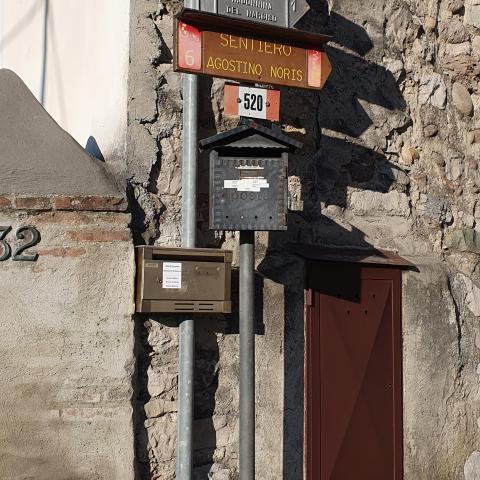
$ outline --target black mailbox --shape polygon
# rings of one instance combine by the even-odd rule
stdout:
[[[247,120],[237,128],[200,141],[200,147],[204,150],[211,149],[210,160],[210,228],[216,230],[246,230],[267,231],[287,229],[288,153],[300,148],[302,144],[284,135],[280,129],[274,130]]]

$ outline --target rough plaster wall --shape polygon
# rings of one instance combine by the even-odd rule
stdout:
[[[480,94],[478,87],[480,52],[480,8],[475,0],[334,0],[314,2],[301,27],[319,32],[326,24],[334,30],[335,42],[327,49],[335,70],[322,93],[282,89],[282,118],[285,131],[306,145],[290,162],[290,212],[288,232],[257,235],[258,288],[257,479],[303,479],[303,321],[302,264],[288,253],[286,245],[290,241],[394,249],[418,264],[419,272],[406,273],[404,291],[405,475],[407,479],[470,480],[479,478],[480,464],[479,340],[480,292],[480,220],[478,156],[480,146]],[[171,72],[172,16],[180,3],[137,0],[133,22],[130,126],[134,150],[130,166],[138,242],[166,244],[179,243],[181,120],[180,76]],[[237,314],[223,320],[199,322],[197,343],[196,428],[202,441],[195,452],[195,478],[237,479],[238,387]],[[139,324],[139,408],[145,404],[145,417],[139,418],[137,452],[144,478],[172,479],[174,473],[177,324],[159,317]],[[222,116],[222,80],[200,79],[200,139],[236,124]],[[213,234],[207,230],[207,157],[200,157],[198,245],[235,248],[238,240],[231,234]]]
[[[40,258],[35,262],[19,262],[8,260],[1,262],[0,288],[2,303],[0,310],[0,349],[1,353],[0,378],[2,386],[0,397],[0,471],[2,480],[32,479],[39,480],[59,480],[70,479],[93,480],[103,479],[134,480],[132,409],[131,401],[134,364],[133,349],[133,289],[134,285],[133,250],[128,227],[130,215],[117,213],[59,212],[28,213],[20,211],[0,211],[0,226],[13,226],[13,232],[6,237],[15,246],[14,233],[20,225],[33,225],[40,231],[41,241],[36,248]]]

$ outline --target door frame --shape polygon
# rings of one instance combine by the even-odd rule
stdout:
[[[317,452],[321,447],[321,435],[320,414],[314,409],[314,405],[320,401],[320,384],[313,379],[319,375],[320,347],[319,309],[315,310],[317,293],[313,287],[312,279],[314,278],[313,269],[321,271],[322,267],[327,265],[332,269],[333,262],[307,261],[307,282],[305,292],[304,312],[305,324],[304,389],[304,467],[306,480],[330,480],[321,478],[321,471],[320,456]],[[356,263],[348,263],[349,267],[360,269],[362,279],[373,279],[390,280],[392,284],[392,318],[393,326],[392,333],[394,375],[393,386],[395,423],[394,428],[394,476],[393,480],[402,480],[404,467],[403,448],[403,362],[402,351],[403,347],[402,336],[402,268],[387,266],[367,266]]]

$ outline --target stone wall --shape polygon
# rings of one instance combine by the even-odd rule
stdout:
[[[294,480],[303,478],[303,263],[288,253],[287,242],[392,249],[415,262],[420,272],[404,273],[404,327],[405,477],[409,479],[476,479],[480,470],[479,334],[480,298],[480,209],[479,196],[480,94],[478,84],[480,53],[480,8],[475,0],[333,0],[315,2],[300,26],[317,32],[329,26],[336,38],[328,48],[334,71],[322,93],[282,89],[282,124],[285,132],[305,143],[304,149],[290,159],[289,232],[257,235],[257,354],[257,478]],[[179,243],[181,185],[181,76],[172,72],[172,16],[180,6],[178,2],[135,0],[131,24],[130,143],[129,170],[136,242],[173,245]],[[195,429],[199,439],[195,453],[195,478],[234,479],[238,477],[238,317],[235,312],[225,319],[198,321]],[[143,478],[174,479],[178,325],[172,320],[159,317],[138,320],[139,387],[138,391],[137,456]],[[200,139],[236,125],[236,120],[223,117],[222,80],[200,79]],[[233,234],[207,231],[207,157],[199,158],[198,246],[220,246],[236,249],[238,239]]]
[[[0,247],[0,287],[2,302],[0,313],[0,349],[2,356],[0,375],[2,390],[0,397],[1,450],[0,471],[2,480],[32,479],[47,480],[74,478],[85,480],[103,479],[134,480],[132,403],[134,365],[133,344],[134,255],[125,200],[121,197],[89,197],[0,195],[0,227],[12,227],[3,240],[11,246],[12,254],[30,239],[30,233],[17,234],[20,227],[33,226],[40,232],[40,242],[23,253],[29,256],[38,253],[37,261],[14,261],[11,255],[4,259],[8,247],[2,241]]]

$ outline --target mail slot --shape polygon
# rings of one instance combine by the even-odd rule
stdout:
[[[218,249],[191,249],[143,246],[136,249],[137,257],[137,282],[136,311],[140,313],[179,313],[183,312],[214,313],[231,313],[231,272],[232,252]]]

